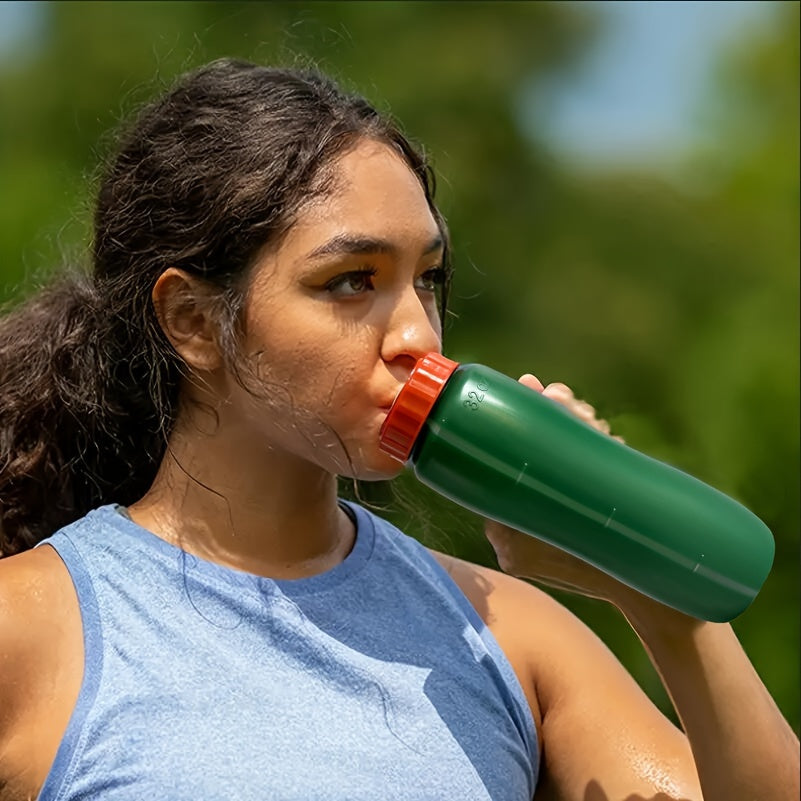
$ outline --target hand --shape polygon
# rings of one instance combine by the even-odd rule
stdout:
[[[635,592],[598,569],[554,546],[494,521],[486,520],[485,532],[496,553],[501,569],[513,575],[534,580],[552,587],[618,603],[622,596]],[[609,423],[597,417],[595,409],[588,403],[575,397],[571,389],[562,383],[552,383],[545,387],[534,375],[526,374],[519,379],[521,383],[561,404],[579,418],[601,432],[611,436]],[[618,441],[623,442],[622,438],[615,436]]]
[[[563,383],[552,383],[545,387],[533,374],[525,374],[519,379],[520,383],[539,392],[562,405],[570,411],[577,417],[603,433],[611,436],[621,442],[625,441],[620,437],[611,435],[608,422],[597,417],[596,410],[588,403],[575,397],[571,389]]]

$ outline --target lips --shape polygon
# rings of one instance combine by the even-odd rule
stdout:
[[[383,411],[389,411],[394,404],[395,401],[403,386],[404,385],[400,385],[390,399],[381,404],[379,408]]]

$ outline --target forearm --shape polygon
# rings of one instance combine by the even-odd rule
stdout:
[[[796,801],[799,797],[799,742],[754,669],[729,625],[700,622],[650,601],[640,602],[623,611],[645,646],[671,698],[690,742],[706,801]]]

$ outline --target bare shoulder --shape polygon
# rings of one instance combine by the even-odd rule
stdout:
[[[43,546],[20,554],[0,559],[0,617],[5,629],[14,627],[20,613],[30,622],[32,615],[45,626],[53,614],[53,606],[71,599],[77,603],[71,579],[65,566],[55,550],[49,546]]]
[[[432,553],[455,581],[494,635],[513,667],[528,697],[536,720],[565,707],[580,689],[603,682],[610,684],[622,683],[634,694],[639,695],[637,687],[606,645],[588,626],[563,605],[534,585],[501,572],[440,553]]]
[[[82,629],[77,599],[69,574],[55,550],[47,545],[27,552],[0,560],[0,799],[16,797],[23,789],[38,787],[49,769],[77,696],[83,669]]]
[[[466,595],[495,636],[510,661],[529,700],[537,727],[543,758],[537,798],[583,798],[594,780],[615,790],[608,797],[634,797],[630,789],[643,790],[641,797],[651,797],[654,789],[651,766],[668,766],[664,775],[671,776],[672,786],[685,788],[676,796],[659,793],[658,797],[701,797],[687,739],[653,704],[604,643],[578,617],[537,587],[503,573],[440,554],[433,554]]]
[[[460,588],[492,633],[512,667],[527,699],[537,729],[539,745],[543,742],[543,718],[546,710],[548,662],[551,656],[547,642],[554,631],[558,630],[560,617],[570,614],[545,593],[532,585],[497,570],[471,563],[452,556],[432,551],[434,557]]]
[[[0,654],[13,656],[0,675],[7,677],[15,672],[27,673],[30,666],[25,664],[28,660],[41,658],[44,650],[52,647],[54,634],[61,630],[70,614],[71,604],[77,609],[77,601],[69,574],[55,550],[48,546],[44,546],[0,560]]]
[[[442,553],[432,552],[434,556],[454,580],[490,629],[513,664],[517,672],[535,686],[539,705],[547,700],[548,680],[551,673],[559,670],[559,664],[570,659],[574,650],[607,650],[605,646],[593,632],[571,612],[545,592],[534,585],[494,569],[474,564]]]
[[[517,612],[527,608],[531,611],[548,604],[548,596],[533,586],[500,571],[472,563],[450,555],[432,551],[434,557],[461,589],[488,627],[501,630],[505,629]]]

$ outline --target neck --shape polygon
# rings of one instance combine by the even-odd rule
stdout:
[[[236,440],[176,430],[152,487],[141,500],[128,508],[133,521],[192,554],[242,571],[274,578],[302,578],[322,572],[341,562],[353,546],[355,532],[351,521],[338,505],[336,477],[310,463],[288,454],[270,450],[255,455]]]

